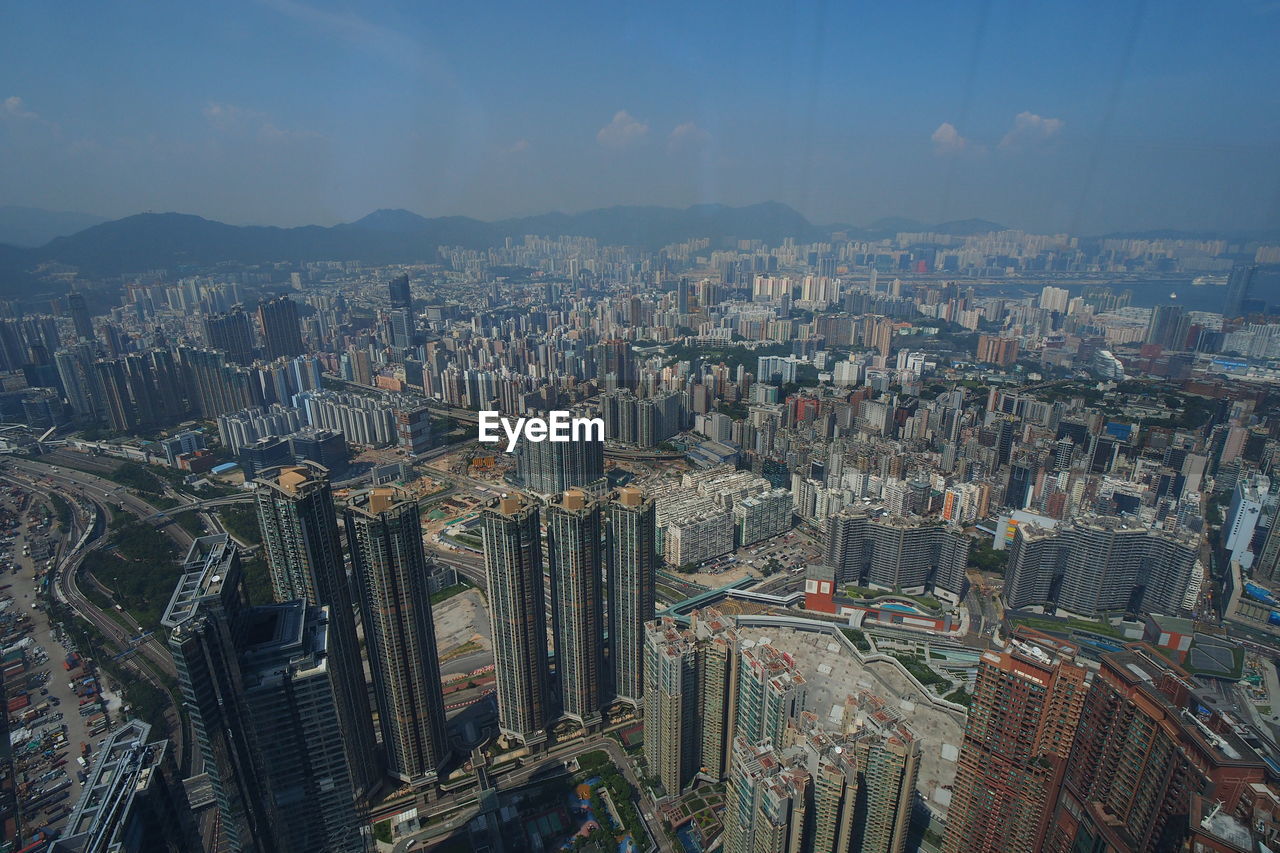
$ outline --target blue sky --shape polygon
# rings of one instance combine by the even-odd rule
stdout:
[[[0,202],[119,216],[145,210],[179,210],[237,223],[331,224],[383,207],[488,218],[619,204],[784,201],[819,222],[865,223],[882,216],[909,216],[928,222],[978,216],[1033,230],[1097,233],[1122,228],[1277,228],[1280,217],[1280,2],[1008,3],[1001,2],[795,3],[330,3],[319,0],[230,1],[217,4],[112,3],[9,4],[0,46]]]

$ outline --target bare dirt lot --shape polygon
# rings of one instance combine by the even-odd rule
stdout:
[[[484,603],[483,596],[479,590],[469,589],[438,604],[433,610],[442,674],[469,673],[492,662],[491,630],[488,613]]]

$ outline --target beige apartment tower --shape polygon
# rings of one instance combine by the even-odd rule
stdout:
[[[573,489],[552,500],[546,508],[548,563],[550,576],[553,625],[561,713],[587,729],[599,725],[604,697],[604,606],[601,558],[601,514],[599,505],[580,490]]]
[[[515,494],[496,501],[482,512],[482,537],[490,606],[500,732],[508,738],[528,746],[545,743],[551,713],[548,668],[547,622],[538,506],[521,495]]]

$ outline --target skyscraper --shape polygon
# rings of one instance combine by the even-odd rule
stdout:
[[[392,346],[403,349],[412,346],[416,343],[412,296],[407,275],[399,275],[389,283],[389,298],[390,306],[389,317]]]
[[[185,400],[181,373],[172,351],[165,349],[154,349],[145,354],[155,385],[157,407],[157,415],[164,423],[171,423],[181,419],[186,414],[187,406]]]
[[[1050,286],[1044,286],[1041,291],[1039,299],[1039,307],[1051,311],[1066,313],[1071,291],[1067,289]]]
[[[280,602],[302,599],[311,605],[329,607],[329,643],[334,681],[339,698],[338,712],[351,747],[352,775],[358,791],[366,793],[377,787],[381,775],[351,596],[327,470],[315,463],[264,470],[256,482],[255,498],[264,551],[267,557],[275,599]]]
[[[168,421],[165,405],[147,354],[134,352],[129,354],[123,359],[126,383],[136,411],[138,424],[143,428],[152,427]]]
[[[629,341],[613,339],[601,341],[593,347],[596,361],[596,378],[605,386],[612,388],[635,387],[637,375],[636,363]]]
[[[1187,532],[1167,532],[1108,516],[1082,516],[1052,531],[1033,525],[1020,525],[1011,550],[1004,585],[1005,602],[1008,607],[1053,606],[1086,616],[1109,611],[1146,612],[1176,614],[1184,609],[1184,599],[1200,552],[1196,538]]]
[[[854,844],[860,790],[856,753],[833,737],[815,729],[801,736],[801,747],[807,751],[806,764],[811,775],[812,825],[810,844],[813,850],[831,851],[831,853],[871,853],[872,847]]]
[[[1273,522],[1263,541],[1260,553],[1252,568],[1253,576],[1263,583],[1275,583],[1280,581],[1280,524]]]
[[[766,741],[781,743],[788,721],[804,709],[806,681],[791,658],[768,644],[741,649],[736,690],[736,707],[735,736],[745,736],[750,743]]]
[[[661,392],[643,399],[638,398],[629,390],[623,389],[599,395],[600,414],[605,424],[605,435],[609,439],[646,447],[656,446],[684,428],[685,414],[682,403],[683,395],[672,392]]]
[[[237,305],[230,312],[205,317],[204,328],[206,344],[209,348],[224,351],[228,360],[246,366],[254,362],[254,342],[250,319],[241,306]]]
[[[397,444],[413,457],[430,449],[432,439],[431,410],[428,406],[399,405],[394,409],[396,424]]]
[[[228,366],[222,353],[215,350],[180,347],[178,352],[187,398],[194,410],[204,417],[210,418],[262,404],[261,386],[255,383],[256,376],[244,368]]]
[[[906,849],[922,749],[912,729],[880,709],[856,731],[843,733],[823,730],[821,718],[811,712],[803,712],[790,722],[784,740],[787,747],[777,752],[781,762],[804,768],[811,777],[808,839],[806,849],[836,853],[903,853]]]
[[[78,291],[73,291],[68,294],[67,302],[77,338],[90,341],[94,340],[94,334],[91,316],[89,312],[84,294]]]
[[[412,308],[412,298],[408,274],[402,274],[392,279],[388,285],[390,308],[395,309],[407,309]]]
[[[723,850],[727,853],[805,853],[805,828],[813,822],[808,809],[810,777],[803,767],[791,766],[781,760],[770,743],[753,743],[748,738],[740,736],[734,739],[732,764],[726,796]],[[845,776],[840,782],[846,786],[849,781]],[[853,798],[845,795],[840,798],[850,802]]]
[[[1222,309],[1224,317],[1231,318],[1241,316],[1244,301],[1249,298],[1254,278],[1258,269],[1256,265],[1239,264],[1233,268],[1228,278],[1225,301]]]
[[[967,584],[966,570],[970,539],[954,527],[947,527],[903,516],[872,517],[864,506],[855,506],[827,519],[825,564],[835,570],[836,579],[844,583],[865,583],[887,589],[927,589],[953,602],[963,595]]]
[[[1189,319],[1183,308],[1177,305],[1160,305],[1153,308],[1146,335],[1145,343],[1158,345],[1166,349],[1180,350],[1185,349],[1190,327]]]
[[[1018,342],[1016,338],[1005,337],[994,335],[980,335],[975,356],[978,362],[994,364],[1000,366],[1009,366],[1017,362],[1018,352]]]
[[[738,671],[740,660],[737,637],[732,622],[718,611],[710,608],[691,614],[691,629],[696,642],[699,692],[696,724],[698,732],[699,756],[699,774],[710,781],[725,780],[729,771],[731,747],[735,734]]]
[[[623,487],[608,505],[606,511],[605,549],[609,612],[608,633],[613,695],[638,707],[644,694],[644,624],[654,618],[656,576],[659,558],[656,548],[655,504],[635,487]]]
[[[562,713],[586,728],[599,724],[604,697],[604,607],[601,558],[601,515],[599,505],[577,490],[569,490],[548,505],[546,512],[548,560],[550,574],[555,656]]]
[[[335,671],[329,633],[331,608],[310,606],[298,599],[287,603],[249,608],[240,631],[247,640],[240,656],[240,677],[253,725],[253,746],[260,778],[265,782],[272,807],[271,829],[277,851],[364,851],[366,847],[351,769],[354,763],[368,758],[352,754],[356,746],[339,712],[344,703],[342,679]]]
[[[94,377],[99,390],[98,395],[103,402],[108,425],[111,429],[119,431],[130,431],[138,426],[137,412],[130,394],[122,363],[115,359],[102,359],[94,363]]]
[[[522,437],[517,447],[517,474],[526,490],[543,495],[559,494],[569,489],[582,489],[592,494],[600,494],[605,488],[603,454],[604,442],[591,440],[567,442],[547,441],[533,442]]]
[[[1216,803],[1223,815],[1241,815],[1241,799],[1252,785],[1260,786],[1268,774],[1264,761],[1244,739],[1239,729],[1202,703],[1203,691],[1150,646],[1136,645],[1104,656],[1085,698],[1078,732],[1044,850],[1065,853],[1082,849],[1150,852],[1185,849],[1223,850],[1231,848],[1183,846],[1194,803]]]
[[[200,849],[201,842],[168,740],[150,740],[151,726],[137,719],[127,722],[109,734],[101,745],[79,798],[59,837],[50,849],[54,853],[182,853]]]
[[[669,795],[679,794],[697,771],[698,662],[696,645],[692,633],[681,629],[672,618],[664,618],[645,625],[644,755],[649,769]]]
[[[96,389],[96,378],[93,372],[92,346],[84,342],[67,349],[55,351],[54,360],[58,375],[74,417],[79,421],[86,422],[97,420],[100,410],[99,395]]]
[[[906,850],[921,756],[921,744],[905,726],[898,726],[894,731],[881,735],[861,736],[853,743],[862,792],[865,802],[865,820],[856,830],[857,842],[850,851],[901,853]]]
[[[338,697],[328,666],[328,613],[301,601],[250,608],[244,598],[238,554],[226,533],[197,538],[186,557],[184,572],[160,623],[170,630],[168,642],[175,661],[181,693],[220,813],[221,840],[233,851],[364,851],[346,741],[337,715]]]
[[[390,332],[390,342],[393,347],[402,350],[415,346],[417,335],[412,310],[407,308],[399,308],[390,310],[388,319]]]
[[[345,527],[359,598],[388,772],[397,778],[416,785],[434,781],[448,753],[439,661],[428,584],[429,567],[423,549],[418,501],[391,488],[376,488],[356,498],[345,510]]]
[[[518,494],[502,498],[482,511],[482,537],[490,607],[498,706],[499,729],[503,735],[529,746],[546,741],[546,729],[550,720],[546,616],[538,506]]]
[[[982,655],[957,769],[943,847],[944,853],[1030,853],[1041,850],[1051,811],[1073,742],[1085,695],[1085,669],[1074,662],[1074,649],[1064,644],[1039,644],[1017,634],[1006,652],[988,651]]]
[[[297,304],[287,296],[282,295],[272,299],[261,299],[258,305],[258,316],[264,343],[264,355],[269,361],[283,356],[292,357],[302,355],[306,351],[302,341]]]
[[[715,782],[725,779],[729,770],[729,754],[735,731],[739,652],[732,623],[713,609],[692,612],[689,628],[682,628],[670,617],[659,618],[644,625],[644,712],[646,761],[669,795],[676,795],[698,776]]]

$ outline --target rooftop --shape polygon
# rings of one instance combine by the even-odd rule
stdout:
[[[1236,731],[1237,724],[1222,712],[1214,710],[1217,700],[1211,692],[1195,685],[1179,670],[1141,644],[1133,644],[1122,651],[1111,653],[1103,657],[1105,671],[1117,676],[1128,688],[1138,691],[1155,706],[1164,711],[1166,720],[1179,729],[1185,739],[1197,745],[1203,758],[1222,764],[1262,765],[1263,761]]]
[[[251,608],[244,617],[247,646],[242,654],[246,689],[278,683],[288,675],[323,670],[327,667],[328,607],[307,607],[302,600]]]
[[[805,706],[817,716],[823,728],[838,731],[847,727],[854,731],[867,730],[904,742],[919,742],[921,762],[917,788],[933,810],[945,812],[950,786],[955,780],[957,754],[963,738],[963,723],[955,715],[932,706],[896,665],[886,662],[862,662],[830,633],[800,630],[779,625],[757,626],[738,625],[736,635],[757,645],[767,644],[788,655],[805,677]]]
[[[152,770],[162,759],[168,744],[164,739],[148,745],[151,726],[138,720],[131,720],[109,735],[99,753],[89,777],[69,819],[59,844],[68,849],[87,851],[104,851],[114,848],[112,843],[117,833],[123,829],[134,795],[148,786]]]
[[[163,627],[173,628],[192,617],[201,601],[220,595],[228,573],[234,570],[236,548],[229,535],[224,533],[200,537],[193,542],[183,562],[183,573],[161,620]]]

